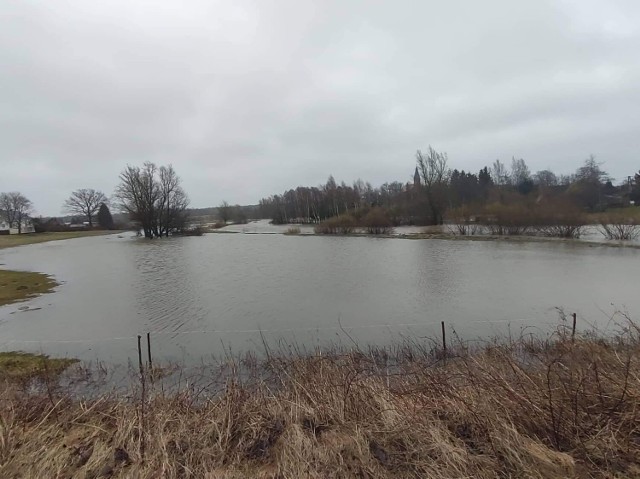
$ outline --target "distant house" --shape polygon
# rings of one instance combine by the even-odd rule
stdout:
[[[15,227],[15,223],[13,228],[6,220],[0,220],[0,234],[4,235],[11,234],[19,234],[19,228]],[[21,233],[34,233],[35,229],[31,219],[27,219],[22,221]]]

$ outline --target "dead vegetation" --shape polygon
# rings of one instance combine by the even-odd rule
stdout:
[[[87,400],[56,392],[41,395],[7,385],[3,391],[0,413],[0,477],[11,477],[282,478],[314,477],[453,478],[531,477],[536,478],[628,478],[640,476],[640,347],[639,330],[629,321],[615,337],[580,335],[574,340],[562,331],[546,339],[525,338],[491,343],[472,351],[462,345],[451,346],[446,356],[438,349],[413,343],[391,349],[372,349],[307,355],[268,355],[268,360],[233,361],[211,372],[211,380],[220,386],[217,394],[203,394],[195,385],[170,394],[156,383],[142,402],[138,388],[126,396],[106,395]]]
[[[615,214],[601,215],[598,230],[609,240],[632,240],[637,239],[640,235],[640,221],[636,220],[633,216],[622,213]]]

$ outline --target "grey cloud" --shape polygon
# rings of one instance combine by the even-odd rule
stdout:
[[[20,190],[33,200],[40,214],[59,214],[63,199],[75,188],[91,187],[111,193],[125,164],[147,161],[174,163],[195,206],[217,205],[223,198],[234,203],[253,203],[263,196],[300,184],[318,184],[330,174],[349,182],[359,177],[376,184],[394,180],[407,181],[412,173],[415,150],[430,145],[448,152],[451,164],[459,168],[477,170],[497,158],[524,157],[532,170],[551,168],[562,173],[574,170],[589,153],[596,154],[613,176],[623,177],[640,168],[637,162],[640,88],[640,8],[635,1],[512,1],[388,2],[326,1],[149,2],[145,1],[86,2],[78,0],[21,2],[9,0],[0,6],[3,22],[0,37],[0,190]]]

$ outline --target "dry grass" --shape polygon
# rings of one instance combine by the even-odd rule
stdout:
[[[222,384],[218,394],[202,395],[196,386],[166,395],[157,383],[143,403],[137,390],[126,397],[106,396],[85,400],[58,393],[40,395],[5,387],[0,408],[0,477],[283,478],[339,478],[343,477],[382,478],[564,478],[568,477],[623,478],[640,477],[640,342],[637,328],[632,323],[614,338],[580,337],[573,343],[564,333],[547,340],[524,339],[488,345],[473,352],[460,347],[446,358],[438,351],[416,345],[404,345],[392,351],[377,349],[332,354],[273,356],[266,362],[245,361],[243,374],[237,361],[210,373]]]

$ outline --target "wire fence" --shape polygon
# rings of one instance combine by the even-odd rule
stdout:
[[[215,334],[219,335],[238,334],[273,334],[296,333],[310,333],[326,331],[338,331],[351,332],[355,330],[384,329],[399,331],[403,328],[439,327],[443,322],[439,321],[434,322],[424,321],[426,322],[401,323],[369,324],[343,325],[308,327],[274,328],[228,329],[202,329],[169,331],[165,330],[144,330],[135,332],[128,336],[119,336],[95,338],[69,339],[14,339],[6,340],[3,344],[19,343],[24,344],[41,344],[60,343],[77,344],[116,341],[135,340],[138,336],[149,334],[154,337],[159,336],[169,336],[173,338],[184,335],[199,334]],[[536,324],[535,320],[524,318],[512,318],[508,319],[486,320],[473,320],[465,321],[465,324],[496,324],[527,323]]]

